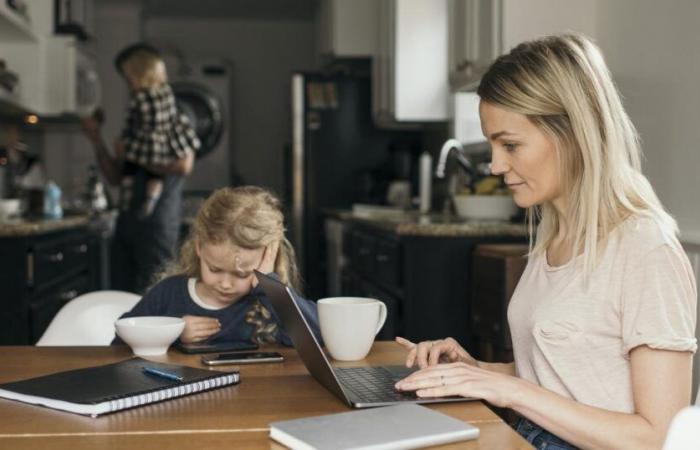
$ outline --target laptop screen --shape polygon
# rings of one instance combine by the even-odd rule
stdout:
[[[279,317],[285,330],[293,341],[294,346],[307,369],[316,380],[337,396],[350,404],[348,397],[342,388],[331,366],[316,337],[312,332],[303,314],[294,300],[294,296],[286,285],[275,279],[256,270],[255,273],[263,290],[266,294]]]

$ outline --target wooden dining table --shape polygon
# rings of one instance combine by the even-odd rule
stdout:
[[[274,421],[322,415],[351,410],[347,405],[328,391],[311,376],[293,348],[264,347],[284,354],[285,361],[280,363],[227,366],[218,366],[209,370],[230,370],[237,367],[242,380],[236,385],[93,418],[0,398],[0,449],[80,450],[85,449],[167,449],[188,448],[199,450],[240,448],[245,449],[284,449],[269,438],[269,424]],[[66,370],[90,367],[120,361],[133,356],[128,346],[70,347],[1,346],[0,351],[0,384]],[[447,449],[524,449],[532,447],[480,400],[459,403],[435,404],[428,407],[478,427],[481,431],[478,439],[437,447]],[[392,342],[376,342],[367,358],[356,365],[402,364],[405,356],[399,345]],[[186,355],[172,349],[166,355],[147,358],[157,361],[204,368],[200,355]]]

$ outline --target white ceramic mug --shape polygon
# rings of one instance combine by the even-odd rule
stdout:
[[[369,352],[375,337],[385,323],[387,315],[387,309],[384,303],[375,299],[359,297],[331,297],[318,300],[317,305],[321,332],[326,348],[334,359],[342,361],[353,361],[363,359]]]

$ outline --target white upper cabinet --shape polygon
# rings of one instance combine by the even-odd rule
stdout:
[[[376,0],[321,0],[318,7],[316,21],[317,43],[317,50],[321,57],[369,57],[373,55],[376,49],[378,40],[378,5]]]
[[[449,23],[450,51],[449,77],[452,90],[475,90],[480,79],[493,60],[521,42],[551,34],[573,31],[580,32],[595,38],[597,1],[559,0],[449,0],[450,19]]]
[[[399,123],[420,123],[442,121],[449,119],[448,44],[448,0],[379,0],[379,40],[373,63],[373,106],[375,121],[381,126],[390,126]]]
[[[501,52],[502,46],[501,19],[501,9],[503,5],[501,0],[449,0],[449,35],[450,39],[449,48],[449,75],[451,87],[455,90],[467,90],[474,89],[482,75],[491,63]]]

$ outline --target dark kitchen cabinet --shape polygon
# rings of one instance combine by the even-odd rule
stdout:
[[[25,235],[0,237],[0,281],[4,291],[0,299],[0,345],[24,345],[35,344],[60,308],[74,298],[86,292],[99,289],[100,285],[100,248],[98,236],[86,227],[76,227],[58,231]]]
[[[469,349],[473,345],[474,339],[471,316],[473,273],[473,253],[476,246],[483,243],[524,242],[523,236],[453,236],[403,235],[360,222],[345,221],[342,246],[345,260],[342,276],[342,294],[374,297],[387,303],[389,317],[379,339],[392,339],[398,334],[414,341],[429,340],[452,336]]]
[[[392,340],[395,336],[403,334],[402,321],[403,315],[400,297],[401,293],[400,281],[400,244],[395,236],[358,229],[346,228],[343,237],[343,250],[348,262],[342,270],[342,291],[344,295],[353,295],[374,298],[384,302],[387,308],[387,319],[377,338],[381,340]]]
[[[509,362],[513,361],[511,338],[507,318],[507,307],[526,265],[528,245],[479,245],[475,250],[473,260],[474,266],[473,270],[472,315],[472,327],[478,353],[477,357],[484,361],[495,362]]]

